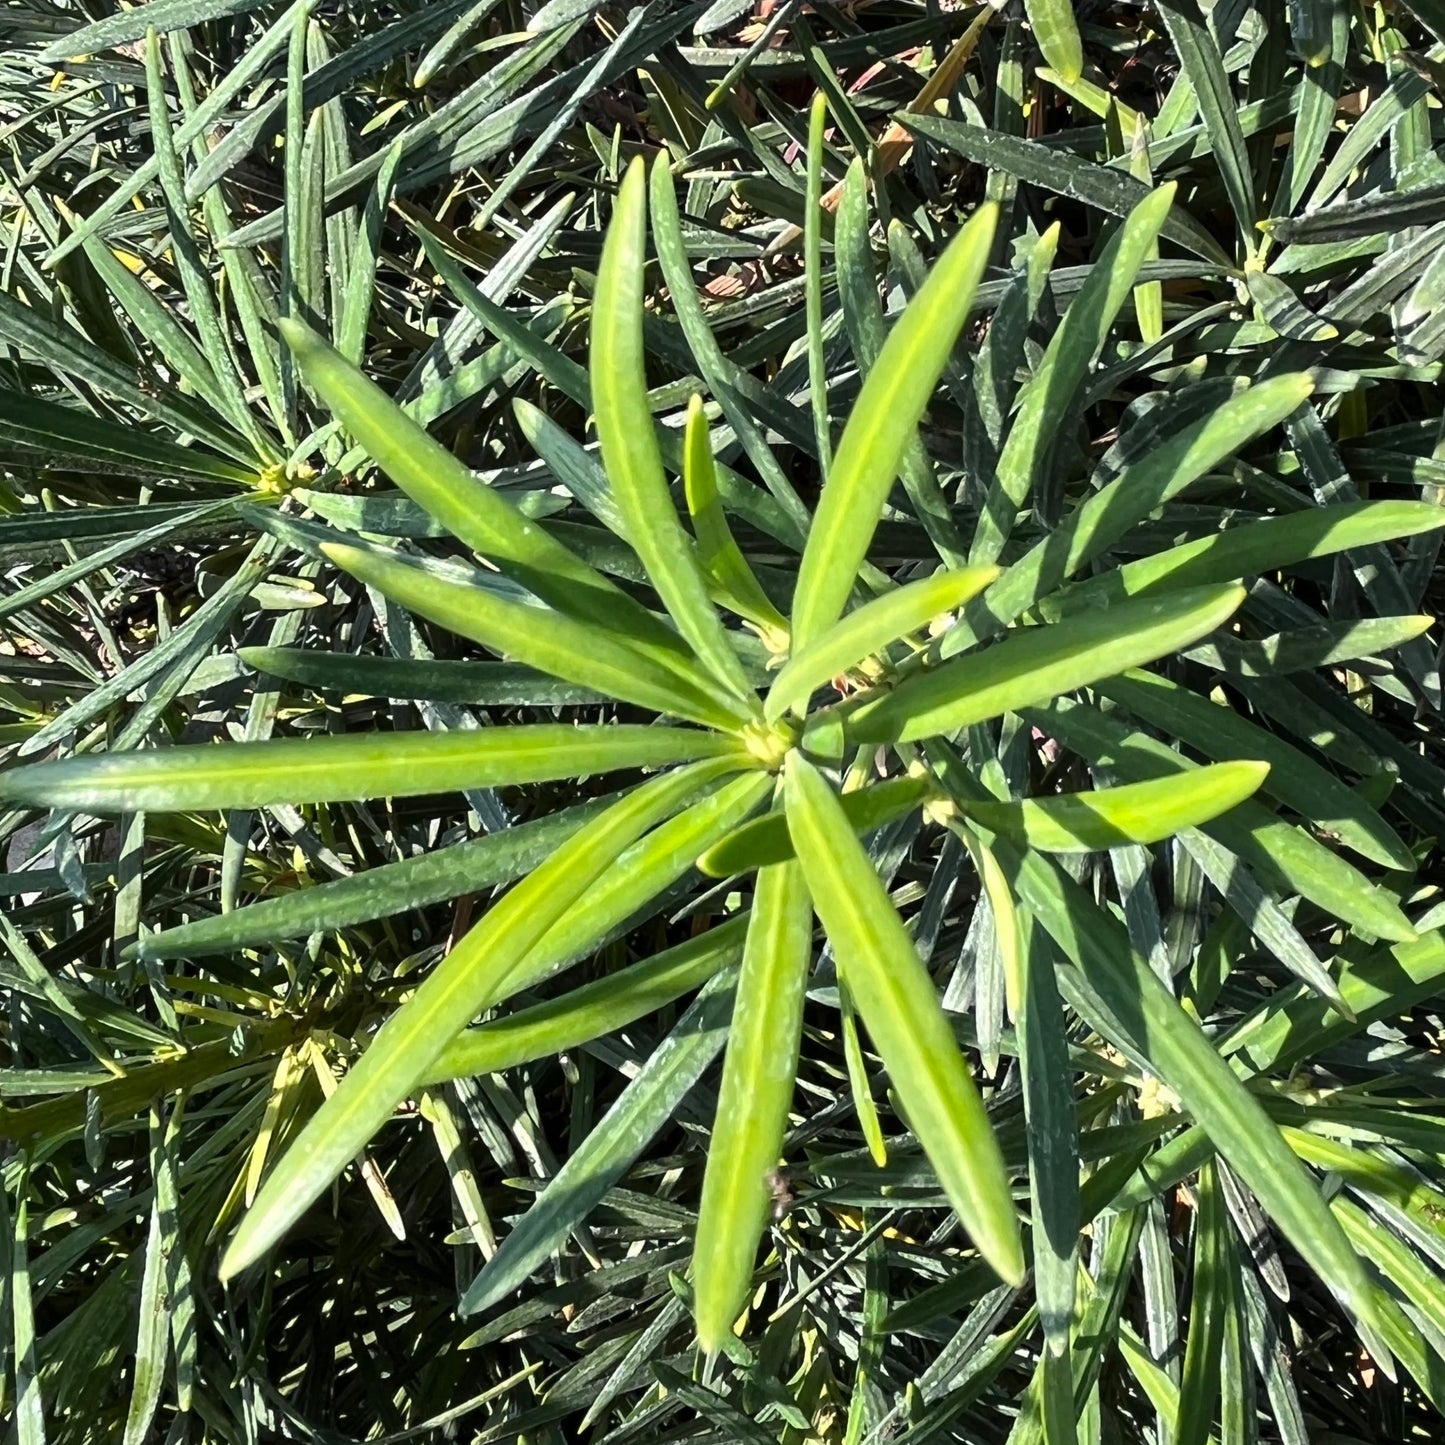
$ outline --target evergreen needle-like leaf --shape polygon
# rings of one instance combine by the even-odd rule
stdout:
[[[793,1092],[812,939],[812,907],[800,866],[794,861],[768,866],[759,873],[734,1008],[702,1194],[693,1256],[694,1306],[699,1342],[710,1355],[718,1352],[745,1304],[772,1194],[770,1179],[779,1162]]]
[[[1257,791],[1271,772],[1267,762],[1237,761],[1204,767],[1183,776],[1084,792],[1010,802],[981,802],[962,805],[963,814],[970,820],[1047,853],[1097,852],[1121,845],[1154,843],[1185,828],[1204,824],[1238,805]]]
[[[322,548],[326,556],[354,576],[418,614],[539,671],[658,712],[682,716],[720,729],[737,729],[748,717],[743,705],[719,696],[704,674],[693,682],[611,630],[563,613],[535,608],[500,596],[486,588],[438,574],[399,555],[329,543]]]
[[[442,526],[540,598],[571,617],[603,624],[618,632],[617,645],[629,647],[695,685],[704,679],[684,643],[664,624],[476,476],[398,407],[390,398],[316,334],[294,319],[278,323],[302,374],[378,466]]]
[[[950,1201],[983,1257],[1004,1281],[1017,1285],[1024,1276],[1024,1259],[1009,1184],[997,1140],[929,976],[862,846],[855,841],[839,799],[818,771],[796,751],[785,765],[785,790],[788,824],[816,911],[834,947],[848,990],[887,1068],[910,1125],[927,1154]]]
[[[901,462],[966,319],[989,254],[997,218],[996,207],[986,203],[955,237],[887,338],[855,404],[837,449],[799,568],[792,618],[795,648],[808,645],[834,624],[845,608]]]
[[[674,771],[645,784],[562,845],[550,858],[500,900],[395,1013],[270,1173],[220,1263],[223,1279],[236,1275],[272,1248],[386,1122],[397,1104],[422,1082],[434,1062],[551,927],[578,902],[625,848],[669,816],[703,776],[721,778],[729,764],[714,760]]]
[[[1127,603],[1046,627],[1020,629],[978,655],[968,654],[912,676],[885,695],[862,706],[846,720],[847,735],[860,742],[908,741],[952,733],[963,727],[1074,690],[1175,651],[1215,630],[1235,612],[1245,595],[1242,587],[1230,585],[1186,590],[1153,601]]]
[[[640,156],[632,162],[620,188],[614,218],[608,230],[598,277],[592,319],[591,392],[604,464],[631,543],[674,621],[718,685],[753,710],[757,707],[753,691],[709,597],[705,578],[669,493],[648,403],[643,342],[643,289],[647,209],[646,165]]]

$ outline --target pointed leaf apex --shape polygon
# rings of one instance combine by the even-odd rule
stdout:
[[[282,317],[277,319],[277,329],[290,349],[295,352],[314,348],[321,338],[301,321],[288,317]]]

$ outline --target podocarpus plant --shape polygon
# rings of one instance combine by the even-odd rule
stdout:
[[[1137,668],[1192,647],[1227,622],[1245,595],[1238,578],[1438,525],[1437,510],[1407,503],[1364,504],[1264,521],[1155,554],[1082,584],[1069,581],[1133,523],[1296,410],[1313,389],[1307,374],[1261,380],[1126,465],[1035,548],[1000,568],[1016,512],[1048,454],[1043,440],[1067,409],[1171,210],[1173,187],[1156,190],[1123,223],[1051,341],[1013,416],[969,564],[895,587],[867,563],[869,540],[969,311],[993,239],[994,211],[986,205],[961,229],[878,352],[827,470],[788,607],[777,606],[732,541],[702,405],[693,404],[681,446],[653,426],[642,345],[647,178],[635,163],[622,186],[593,304],[590,392],[606,476],[597,506],[632,550],[666,616],[654,611],[470,474],[336,352],[296,322],[283,326],[301,374],[378,466],[486,565],[469,570],[280,520],[293,537],[410,612],[570,688],[654,714],[655,724],[507,725],[440,735],[377,734],[87,756],[5,772],[3,796],[63,809],[132,813],[332,802],[648,769],[655,775],[583,821],[562,820],[541,855],[392,1014],[269,1174],[221,1266],[231,1276],[262,1259],[417,1087],[592,1038],[704,982],[699,1029],[736,997],[694,1257],[698,1339],[719,1350],[745,1300],[786,1124],[817,914],[836,958],[845,1011],[856,1008],[888,1070],[899,1105],[978,1251],[1006,1282],[1022,1281],[1026,1257],[1003,1157],[934,986],[856,834],[918,807],[967,843],[999,924],[1030,1112],[1031,1243],[1040,1318],[1055,1361],[1070,1337],[1078,1230],[1110,1197],[1081,1198],[1073,1154],[1072,1094],[1049,1078],[1067,1047],[1062,1002],[1178,1103],[1213,1145],[1373,1339],[1399,1335],[1336,1217],[1246,1081],[1056,856],[1143,842],[1206,824],[1243,860],[1363,935],[1409,943],[1415,936],[1396,899],[1310,835],[1248,798],[1263,786],[1309,817],[1297,756],[1275,739],[1231,736],[1225,761],[1198,767],[1123,722],[1169,713],[1180,736],[1201,730],[1200,698]],[[469,1028],[480,1016],[585,952],[697,861],[720,875],[757,871],[748,919],[512,1019]],[[1018,713],[1124,781],[1093,792],[1017,801],[983,756],[966,758],[970,728]],[[270,907],[269,928],[335,927],[356,916],[363,878],[141,940],[152,958],[244,939],[248,916]],[[548,1230],[519,1225],[466,1294],[462,1308],[479,1309],[525,1277],[576,1204],[559,1175]],[[1359,853],[1401,864],[1399,841],[1366,803],[1329,794],[1339,836]],[[660,161],[650,187],[658,252],[679,305],[677,218],[670,174]],[[615,1134],[596,1143],[584,1199],[623,1169],[644,1141]],[[1347,1013],[1346,980],[1299,962],[1304,986]],[[534,434],[563,467],[596,465],[534,416]],[[681,523],[663,467],[678,456],[692,528]],[[748,622],[768,646],[726,624],[726,614]],[[862,205],[861,170],[844,205]],[[258,667],[297,665],[259,652]]]

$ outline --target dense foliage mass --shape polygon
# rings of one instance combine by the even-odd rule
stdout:
[[[1431,1440],[1445,1427],[1445,893],[1438,557],[1445,520],[1445,10],[1438,0],[1156,0],[1150,3],[488,0],[148,0],[11,0],[4,13],[0,428],[0,1165],[0,1411],[15,1441],[920,1442],[1180,1445]]]

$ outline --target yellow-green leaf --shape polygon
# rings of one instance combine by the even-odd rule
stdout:
[[[0,772],[0,797],[39,806],[93,813],[203,811],[410,796],[581,777],[623,768],[651,767],[737,752],[729,739],[702,731],[640,726],[584,726],[539,724],[447,732],[380,732],[214,745],[192,745],[79,756]]]
[[[423,617],[540,671],[658,712],[675,714],[716,728],[737,729],[746,720],[738,708],[725,704],[703,677],[694,685],[631,649],[610,631],[556,612],[505,599],[485,588],[442,575],[394,554],[330,543],[322,549],[335,564]]]
[[[1045,852],[1072,853],[1099,851],[1130,843],[1147,844],[1166,838],[1183,828],[1202,825],[1235,807],[1258,789],[1271,770],[1266,762],[1234,761],[1200,768],[1181,776],[1064,795],[1011,802],[983,802],[960,805],[965,816],[980,825]]]
[[[950,1201],[984,1258],[1002,1279],[1017,1286],[1024,1276],[1024,1260],[1007,1173],[985,1110],[940,1003],[932,981],[869,858],[854,837],[838,797],[815,768],[795,751],[785,766],[785,790],[788,824],[817,912],[838,957],[841,974],[889,1072],[895,1092]]]
[[[220,1263],[222,1278],[233,1277],[268,1251],[371,1139],[404,1097],[419,1085],[444,1048],[468,1024],[555,923],[576,906],[620,854],[646,832],[669,816],[704,775],[721,778],[730,766],[719,759],[676,770],[644,784],[566,842],[530,876],[501,898],[393,1015],[270,1173]]]
[[[789,626],[762,588],[732,534],[718,494],[716,470],[705,412],[701,398],[695,394],[690,401],[684,440],[684,486],[686,501],[697,541],[699,562],[712,578],[725,605],[755,625],[772,648],[785,648]]]
[[[737,992],[703,1187],[694,1248],[694,1308],[699,1342],[709,1355],[721,1349],[746,1301],[770,1201],[770,1176],[779,1162],[793,1091],[812,938],[812,914],[808,892],[798,863],[790,862],[764,868],[759,875]]]
[[[1051,626],[1017,630],[998,644],[979,653],[969,653],[907,679],[889,693],[862,706],[846,720],[847,736],[858,742],[908,741],[956,732],[959,728],[1066,693],[1173,652],[1214,630],[1231,616],[1245,596],[1243,587],[1228,585],[1185,590],[1156,599],[1126,603]]]
[[[830,628],[844,610],[901,462],[966,319],[993,240],[998,208],[986,203],[952,241],[890,333],[859,394],[840,442],[809,534],[799,571],[793,610],[794,645],[801,648]]]
[[[1025,11],[1039,47],[1049,65],[1067,82],[1075,81],[1081,76],[1083,63],[1082,42],[1073,11],[1072,0],[1026,0]]]
[[[643,291],[647,218],[646,166],[642,157],[636,157],[623,180],[603,248],[592,315],[590,378],[593,404],[603,460],[629,538],[670,615],[717,683],[752,711],[757,705],[751,686],[708,595],[706,581],[670,496],[648,403],[643,340]]]
[[[856,609],[793,655],[775,679],[765,701],[765,717],[774,721],[792,709],[804,707],[815,689],[894,642],[957,609],[991,583],[1000,573],[996,566],[950,570],[908,584]]]
[[[464,1031],[447,1043],[422,1080],[429,1085],[484,1073],[494,1073],[567,1050],[624,1026],[658,1009],[699,985],[740,958],[747,929],[747,915],[711,927],[706,933],[549,1000]]]
[[[282,319],[278,324],[303,376],[371,458],[410,497],[447,530],[544,601],[571,616],[618,633],[618,642],[699,685],[704,677],[684,641],[665,624],[482,481],[400,409],[385,393],[313,332],[295,320]]]

